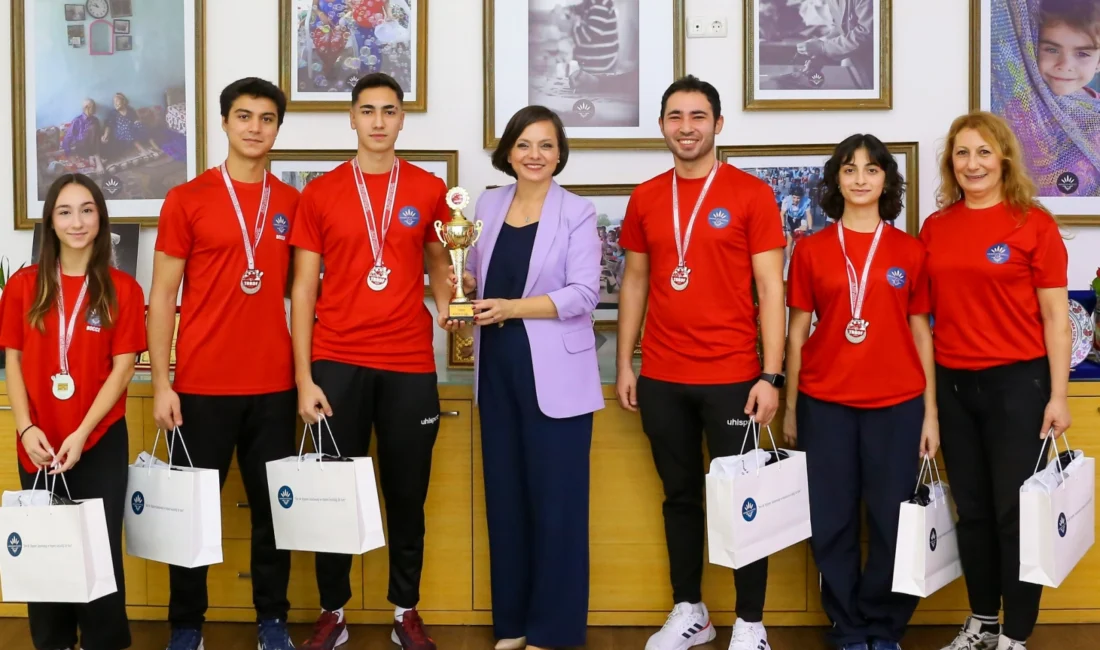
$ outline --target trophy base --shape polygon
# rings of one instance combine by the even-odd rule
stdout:
[[[448,319],[454,321],[466,323],[473,323],[474,319],[474,314],[473,303],[450,303],[448,310]]]

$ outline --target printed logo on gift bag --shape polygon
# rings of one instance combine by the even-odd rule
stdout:
[[[1064,513],[1060,513],[1058,519],[1057,523],[1059,536],[1064,538],[1068,531],[1068,526],[1067,519]]]
[[[754,520],[758,512],[757,505],[753,498],[747,498],[744,502],[742,508],[742,515],[745,521],[750,522]]]
[[[930,550],[934,552],[937,547],[938,543],[937,530],[933,527],[930,534],[929,542]]]
[[[280,488],[278,498],[279,503],[284,509],[288,509],[293,505],[294,499],[293,492],[290,487],[285,485]]]
[[[7,548],[10,555],[17,558],[21,553],[23,549],[23,546],[21,538],[19,534],[14,532],[8,537]]]
[[[136,515],[142,514],[145,506],[144,495],[139,491],[135,491],[131,500],[131,508]]]

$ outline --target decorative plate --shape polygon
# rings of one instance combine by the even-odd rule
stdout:
[[[1071,367],[1075,367],[1086,359],[1093,346],[1095,331],[1095,327],[1092,316],[1081,304],[1074,300],[1069,300],[1069,314],[1071,326]]]

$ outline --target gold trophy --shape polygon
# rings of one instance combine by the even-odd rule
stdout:
[[[448,190],[446,202],[453,212],[451,220],[446,224],[438,220],[434,223],[436,234],[450,255],[456,279],[455,296],[449,303],[448,320],[473,323],[473,303],[464,293],[462,280],[469,248],[473,246],[479,238],[483,227],[483,222],[479,220],[475,223],[466,219],[461,211],[469,204],[469,193],[459,186]]]

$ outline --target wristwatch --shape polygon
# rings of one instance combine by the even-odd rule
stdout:
[[[781,374],[762,373],[760,376],[760,380],[764,381],[772,385],[778,389],[782,389],[785,384],[785,376]]]

